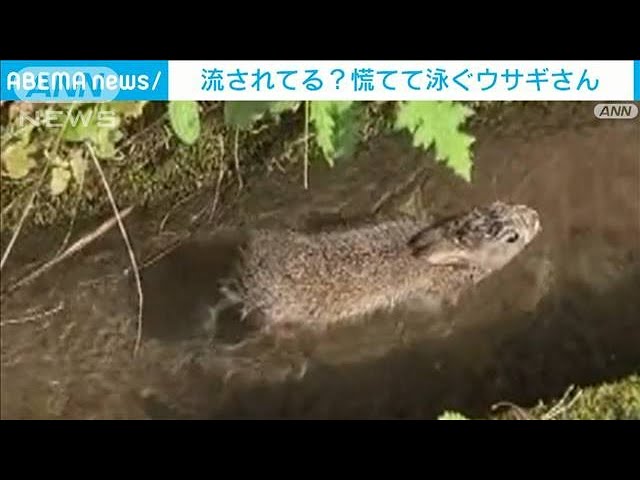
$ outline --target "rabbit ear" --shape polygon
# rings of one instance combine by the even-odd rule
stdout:
[[[409,240],[408,245],[411,250],[412,255],[416,257],[424,258],[430,263],[436,265],[459,265],[467,263],[467,255],[465,251],[458,246],[443,238],[442,230],[438,228],[428,228],[419,232]]]

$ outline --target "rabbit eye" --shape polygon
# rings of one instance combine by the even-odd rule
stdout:
[[[519,234],[516,232],[514,232],[510,234],[505,239],[507,243],[512,243],[516,242],[519,238]]]

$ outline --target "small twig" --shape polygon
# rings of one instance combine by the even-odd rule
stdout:
[[[138,296],[138,301],[137,334],[133,353],[135,357],[138,353],[142,337],[142,326],[143,298],[142,285],[135,255],[129,240],[126,229],[120,216],[117,205],[114,198],[105,175],[96,156],[90,143],[88,141],[86,144],[95,166],[99,174],[115,216],[124,242],[128,251],[130,261],[132,265]]]
[[[11,209],[14,205],[20,198],[22,194],[23,193],[21,193],[11,200],[8,205],[4,206],[0,212],[0,222],[3,216],[4,217],[7,212],[11,210]]]
[[[20,233],[24,223],[30,212],[33,207],[36,196],[42,185],[47,172],[48,171],[47,166],[45,166],[38,181],[33,189],[32,193],[19,221],[16,228],[13,233],[8,245],[0,261],[0,270],[1,272],[11,251]]]
[[[70,221],[69,227],[65,236],[55,256],[56,257],[61,254],[68,243],[71,236],[77,215],[78,211],[79,204],[82,197],[82,194],[84,182],[84,174],[82,180],[78,187],[78,191],[74,205],[72,217]]]
[[[58,312],[64,308],[64,302],[60,302],[57,306],[43,312],[38,313],[18,318],[5,320],[0,322],[0,327],[11,325],[15,325],[22,324],[35,321],[45,317],[50,316]]]
[[[216,211],[219,200],[220,194],[220,190],[221,186],[226,170],[224,159],[224,138],[222,135],[217,138],[219,138],[221,151],[219,163],[219,170],[218,177],[215,190],[214,197],[210,212],[208,221],[211,222]]]
[[[502,401],[495,404],[491,407],[494,411],[502,407],[507,407],[511,409],[515,413],[516,417],[525,420],[531,420],[534,418],[529,414],[521,407],[513,403],[505,401]]]
[[[567,399],[575,387],[572,384],[565,392],[562,398],[544,414],[539,417],[540,420],[551,420],[563,413],[573,406],[581,395],[583,391],[578,391],[574,397],[567,403]],[[509,407],[516,415],[518,418],[531,420],[535,418],[527,412],[521,407],[510,402],[503,401],[492,405],[492,410],[495,410],[501,407]]]
[[[541,416],[541,419],[546,420],[551,420],[561,414],[565,412],[575,404],[583,392],[580,389],[571,400],[567,402],[568,397],[575,388],[572,384],[563,395],[563,396],[548,412]]]
[[[31,282],[51,268],[82,249],[109,230],[116,222],[116,218],[112,218],[102,224],[92,232],[84,236],[69,247],[60,255],[58,255],[34,271],[7,288],[5,293],[9,293],[26,284]],[[120,218],[125,218],[133,210],[133,205],[119,213]]]
[[[164,216],[159,224],[158,233],[162,233],[166,225],[166,224],[170,217],[177,208],[183,205],[187,202],[193,198],[200,192],[194,191],[171,206],[171,207]]]
[[[238,179],[239,187],[240,191],[243,187],[243,181],[240,170],[239,153],[238,155],[239,145],[239,127],[236,127],[235,131],[234,146],[234,158],[236,173]]]
[[[381,208],[392,198],[400,194],[408,188],[418,180],[425,172],[425,168],[418,168],[409,177],[399,185],[392,189],[385,191],[379,198],[372,207],[370,211],[373,214],[378,214]]]
[[[305,191],[309,186],[308,174],[309,170],[309,101],[305,101],[305,114],[304,137],[305,141],[304,160],[304,185]]]
[[[311,139],[315,138],[316,135],[307,131],[305,136],[303,136],[289,143],[288,144],[283,156],[288,158],[293,154],[293,150],[301,143],[307,144]]]
[[[57,154],[63,136],[65,132],[68,125],[71,114],[78,104],[72,103],[67,112],[64,123],[61,128],[54,142],[54,145],[51,151],[52,154]]]
[[[261,124],[256,127],[251,129],[250,132],[251,135],[257,135],[266,130],[270,128],[270,125],[268,124]]]
[[[172,252],[181,245],[186,237],[184,237],[172,243],[167,247],[143,261],[143,262],[138,270],[143,270],[147,268],[161,259],[167,255]],[[128,274],[128,270],[129,269],[125,270],[125,274]]]
[[[286,159],[290,160],[293,154],[296,147],[300,144],[304,144],[315,137],[315,133],[309,133],[307,137],[303,135],[293,141],[286,143],[286,147],[282,153],[276,157],[277,156],[272,156],[270,160],[270,164],[274,165],[282,173],[286,173],[286,169],[282,165],[280,162],[280,159]]]

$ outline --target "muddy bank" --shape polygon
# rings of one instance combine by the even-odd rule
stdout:
[[[450,319],[405,309],[379,314],[358,325],[338,329],[322,337],[307,335],[276,345],[267,338],[231,352],[225,347],[251,333],[229,326],[215,333],[198,330],[208,306],[217,299],[211,286],[227,269],[236,249],[236,236],[219,237],[201,220],[198,241],[188,243],[143,270],[145,315],[143,347],[135,360],[130,356],[135,342],[137,297],[133,279],[121,273],[130,266],[122,242],[116,230],[27,286],[2,297],[2,418],[235,418],[239,417],[380,418],[432,418],[443,410],[457,409],[472,415],[485,415],[493,402],[506,399],[525,405],[560,395],[571,382],[585,385],[613,379],[640,370],[640,208],[640,131],[637,122],[574,123],[551,109],[544,121],[510,119],[508,129],[479,129],[473,185],[465,184],[400,137],[378,139],[332,171],[318,164],[312,172],[312,190],[303,191],[299,177],[277,173],[251,180],[239,196],[234,189],[226,190],[213,216],[214,226],[275,225],[314,229],[372,218],[406,214],[432,218],[495,199],[528,203],[540,212],[544,233],[514,263],[467,294]],[[174,209],[159,235],[159,225],[169,210],[135,212],[126,221],[139,258],[148,259],[184,235],[198,213],[211,209],[212,192],[207,192]],[[65,233],[49,231],[22,239],[1,282],[4,289],[34,262],[54,252]],[[593,105],[582,103],[581,119]],[[39,317],[39,312],[58,308],[53,313]]]

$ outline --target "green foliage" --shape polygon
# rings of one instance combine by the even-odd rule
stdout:
[[[555,409],[559,413],[552,418],[563,420],[640,420],[640,374],[636,373],[615,381],[585,388],[581,390],[579,395],[574,395],[574,401],[568,402],[560,400],[558,404],[566,404],[561,408],[555,407],[556,401],[541,403],[530,411],[533,416],[538,417],[548,416],[549,411]]]
[[[353,101],[317,101],[310,103],[310,119],[316,131],[316,141],[323,153],[326,161],[333,167],[335,158],[350,154],[358,142],[358,120],[357,109]]]
[[[336,158],[351,153],[357,143],[360,115],[356,103],[349,101],[318,101],[310,103],[310,122],[314,127],[316,135],[316,141],[327,161],[332,167]],[[246,130],[269,114],[275,117],[286,111],[296,111],[302,102],[290,101],[273,102],[269,101],[229,101],[224,104],[225,124]]]
[[[248,129],[256,122],[262,119],[266,114],[270,113],[276,115],[288,110],[296,110],[299,106],[300,102],[290,101],[230,101],[224,103],[224,118],[227,125],[236,127],[242,129]]]
[[[395,130],[406,130],[413,136],[413,145],[427,150],[434,147],[437,160],[441,160],[458,175],[467,181],[471,180],[472,160],[471,147],[475,139],[460,129],[468,118],[475,112],[469,107],[457,102],[433,102],[412,101],[400,102],[396,110],[396,116],[392,123]],[[351,154],[360,138],[359,134],[362,122],[362,102],[342,101],[310,101],[309,106],[309,121],[315,132],[315,141],[328,164],[332,167],[336,159]],[[246,130],[269,114],[276,116],[285,111],[298,109],[301,102],[237,101],[225,102],[224,109],[225,124]]]
[[[96,104],[84,109],[80,109],[76,111],[69,109],[67,113],[66,123],[62,128],[62,139],[69,142],[73,142],[82,143],[87,141],[91,143],[95,148],[96,155],[100,158],[106,159],[115,157],[116,152],[116,144],[121,139],[123,134],[119,129],[121,122],[118,112],[114,110],[110,104]]]
[[[444,411],[438,418],[438,420],[470,420],[467,417],[457,412],[451,411]]]
[[[274,102],[269,102],[272,104],[269,110],[272,114],[279,114],[286,111],[296,111],[301,103],[302,102],[296,101],[276,101]]]
[[[109,103],[110,109],[120,114],[124,119],[137,118],[143,114],[144,106],[149,102],[145,101],[136,101],[132,102],[120,101],[114,101]]]
[[[36,161],[30,156],[38,149],[32,144],[30,144],[30,136],[32,128],[27,126],[21,133],[18,141],[2,149],[2,160],[7,176],[13,179],[20,179],[28,175],[31,170],[36,166]]]
[[[65,191],[71,178],[71,173],[69,169],[59,166],[54,166],[51,171],[50,189],[52,195],[57,196]]]
[[[473,137],[458,130],[461,126],[473,113],[472,109],[460,103],[454,102],[416,101],[400,102],[394,127],[398,130],[406,129],[413,135],[413,144],[426,150],[435,145],[436,158],[443,161],[458,175],[470,182],[472,165],[471,154],[471,146],[474,141]]]
[[[120,129],[124,120],[139,117],[143,112],[146,102],[72,103],[44,104],[31,104],[27,102],[15,102],[9,110],[9,119],[7,124],[2,126],[1,156],[2,160],[2,175],[14,180],[20,180],[26,177],[37,167],[49,169],[49,191],[54,196],[64,193],[73,179],[79,184],[83,183],[87,166],[84,143],[92,144],[97,156],[104,159],[114,158],[117,153],[117,143],[121,140],[123,135]],[[31,119],[26,121],[23,114]]]
[[[84,180],[88,164],[87,165],[87,160],[84,155],[84,151],[80,150],[73,150],[69,156],[69,166],[74,177],[79,184],[83,184]]]
[[[77,148],[70,151],[68,155],[65,159],[58,157],[52,160],[51,176],[50,181],[50,190],[52,195],[56,196],[65,192],[72,178],[76,181],[78,185],[83,185],[85,175],[88,165],[83,148]]]
[[[200,121],[198,105],[196,101],[173,101],[169,103],[168,108],[170,123],[178,138],[186,144],[191,145],[195,143],[200,135]]]

